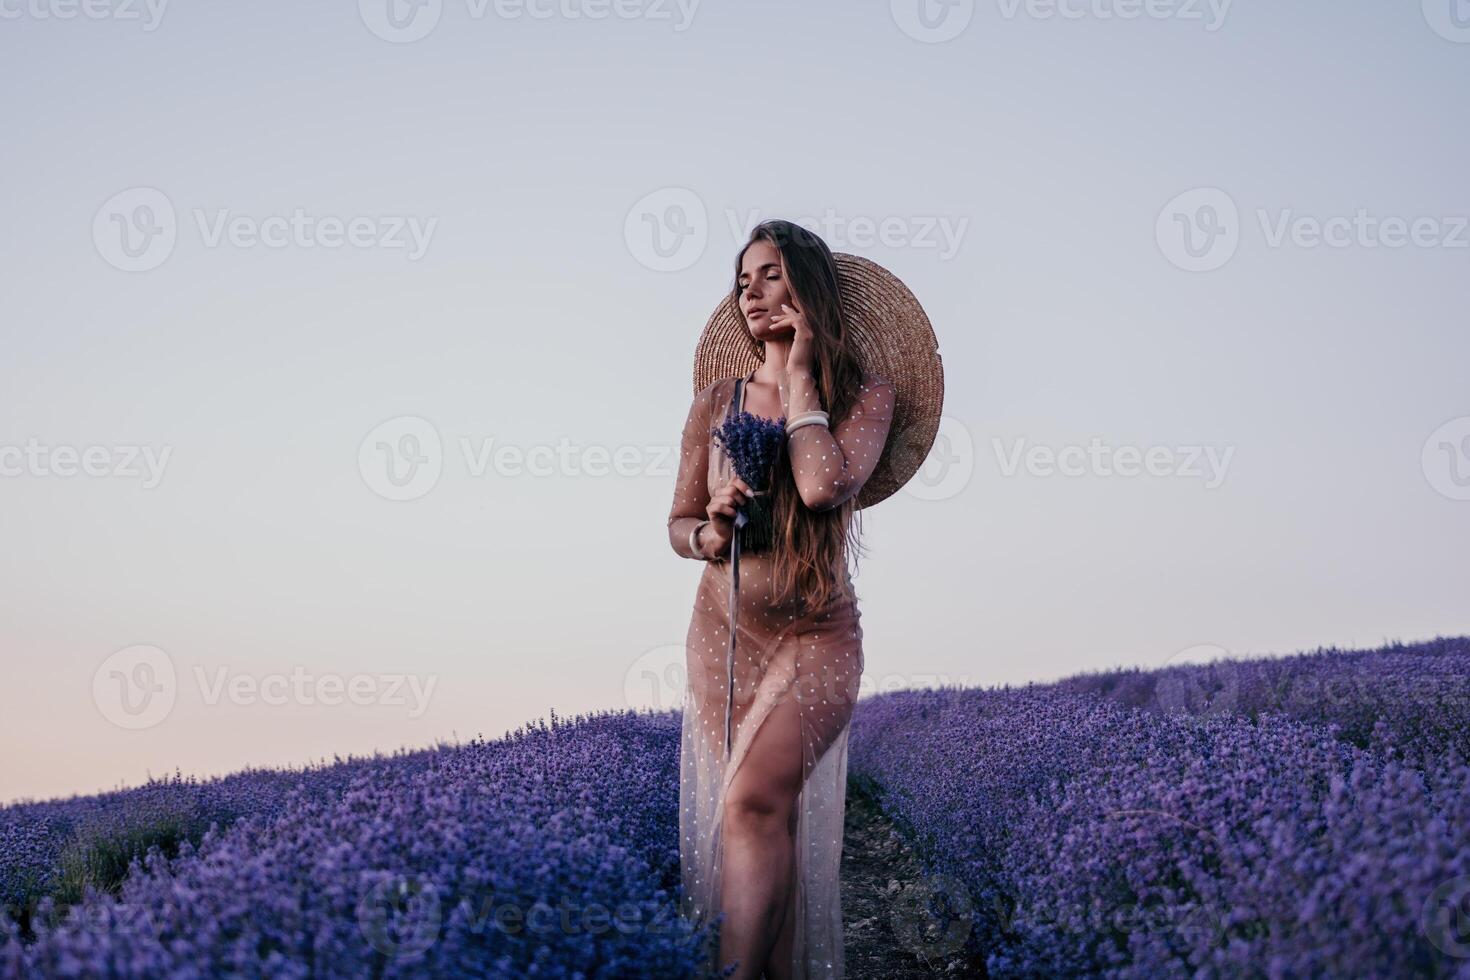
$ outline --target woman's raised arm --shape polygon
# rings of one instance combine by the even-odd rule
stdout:
[[[833,422],[831,428],[817,424],[801,426],[788,436],[788,452],[794,479],[802,500],[809,509],[819,512],[835,508],[857,494],[874,470],[880,458],[891,427],[896,395],[895,385],[881,377],[869,375],[846,417]],[[782,393],[787,419],[807,411],[822,409],[814,377],[808,371],[786,375],[787,383]]]

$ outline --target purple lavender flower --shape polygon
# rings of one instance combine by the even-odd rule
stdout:
[[[773,514],[769,493],[774,465],[785,444],[785,416],[775,420],[743,411],[728,419],[712,433],[730,459],[736,473],[756,494],[737,511],[735,523],[742,551],[768,551],[773,541]]]
[[[755,491],[768,490],[774,464],[785,441],[785,416],[775,420],[743,411],[736,414],[711,431],[731,461],[737,475]]]

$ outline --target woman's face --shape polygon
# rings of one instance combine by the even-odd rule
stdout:
[[[781,313],[781,304],[795,305],[786,280],[779,251],[770,241],[758,240],[747,249],[742,260],[742,267],[738,280],[740,309],[751,335],[758,341],[792,332],[790,327],[771,329],[771,317]]]

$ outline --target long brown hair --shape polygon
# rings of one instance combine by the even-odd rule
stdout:
[[[785,281],[814,334],[813,372],[821,404],[834,427],[849,413],[863,379],[863,370],[849,342],[841,305],[836,263],[826,242],[807,229],[787,220],[771,219],[757,225],[735,257],[735,277],[730,300],[738,311],[742,265],[745,253],[756,241],[769,241],[780,253]],[[803,611],[817,611],[844,598],[854,598],[850,575],[861,547],[856,495],[830,511],[811,511],[799,497],[787,452],[778,454],[772,480],[773,562],[772,601],[779,604],[799,595]],[[764,358],[763,346],[751,339],[759,357]]]

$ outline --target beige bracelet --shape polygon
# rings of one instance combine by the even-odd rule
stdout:
[[[787,421],[786,430],[788,436],[805,425],[818,424],[830,427],[829,415],[824,411],[816,410],[802,413]]]
[[[689,538],[690,549],[693,556],[698,559],[707,561],[711,560],[700,552],[697,541],[698,534],[701,528],[711,522],[706,519],[698,522],[691,530]]]

